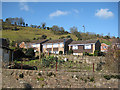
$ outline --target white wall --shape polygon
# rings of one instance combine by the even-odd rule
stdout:
[[[78,46],[77,45],[73,45],[72,49],[78,49]]]
[[[91,44],[86,44],[84,45],[85,49],[91,49]]]
[[[73,55],[78,55],[78,53],[73,53]]]
[[[54,43],[53,46],[53,48],[57,47],[56,48],[58,47],[58,43]]]
[[[47,48],[52,48],[52,44],[47,44]]]

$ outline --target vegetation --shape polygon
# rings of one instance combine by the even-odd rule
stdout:
[[[59,51],[59,54],[62,55],[63,53],[63,51]]]
[[[73,54],[73,50],[69,50],[68,53],[69,54]]]

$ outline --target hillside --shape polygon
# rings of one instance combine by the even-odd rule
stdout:
[[[71,34],[56,35],[50,30],[41,29],[29,27],[16,27],[20,30],[16,31],[12,30],[4,30],[0,31],[1,33],[2,31],[2,37],[5,38],[9,38],[11,42],[12,41],[16,41],[29,40],[27,39],[32,40],[34,39],[32,38],[38,38],[42,36],[42,35],[46,35],[48,40],[49,39],[51,38],[52,39],[59,39],[61,37],[65,37],[69,35],[70,35],[70,36],[73,40],[77,40],[77,37],[75,35]]]

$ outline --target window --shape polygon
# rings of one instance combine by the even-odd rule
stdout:
[[[47,47],[48,48],[52,48],[52,44],[48,44]]]
[[[53,43],[53,47],[58,47],[58,43],[54,44]]]
[[[78,49],[78,46],[76,45],[72,47],[74,48],[72,49]]]
[[[58,51],[53,51],[54,54],[58,54]]]
[[[60,43],[60,47],[63,47],[63,43]]]
[[[46,44],[42,46],[44,47],[42,48],[46,48]]]
[[[120,45],[117,45],[118,48],[120,48]]]
[[[73,53],[73,55],[78,55],[78,53]]]
[[[108,47],[104,46],[103,45],[103,49],[106,49]]]
[[[91,49],[91,44],[85,44],[84,48],[85,47],[84,49]]]

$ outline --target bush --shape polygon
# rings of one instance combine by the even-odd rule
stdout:
[[[26,52],[25,55],[30,58],[33,58],[35,55],[34,49],[33,48],[29,48]]]
[[[49,72],[48,74],[47,72],[47,76],[49,76],[49,77],[53,75],[56,76],[53,72]]]
[[[69,54],[73,54],[73,50],[69,50],[68,53]]]
[[[65,37],[67,38],[71,38],[71,36],[69,35],[67,36]]]
[[[90,54],[86,52],[83,52],[84,57],[85,56]]]
[[[93,82],[94,81],[94,77],[92,77],[91,79],[90,77],[90,82]]]
[[[48,56],[47,58],[43,58],[42,63],[43,61],[43,66],[48,67],[53,64],[54,65],[56,61],[54,56]]]
[[[105,75],[104,78],[108,80],[112,79],[111,78],[111,76],[107,75]]]
[[[15,61],[15,58],[17,60],[22,58],[26,56],[25,55],[23,51],[21,50],[23,49],[19,49],[19,48],[15,50],[13,56]]]
[[[99,50],[95,50],[94,52],[94,56],[100,56],[101,54],[101,52]]]
[[[48,37],[46,35],[42,35],[41,37],[42,39],[46,39]]]
[[[18,76],[21,78],[23,78],[24,77],[23,73]]]
[[[63,51],[59,51],[59,54],[62,55],[63,53]]]
[[[63,36],[58,39],[64,39],[66,37]]]

